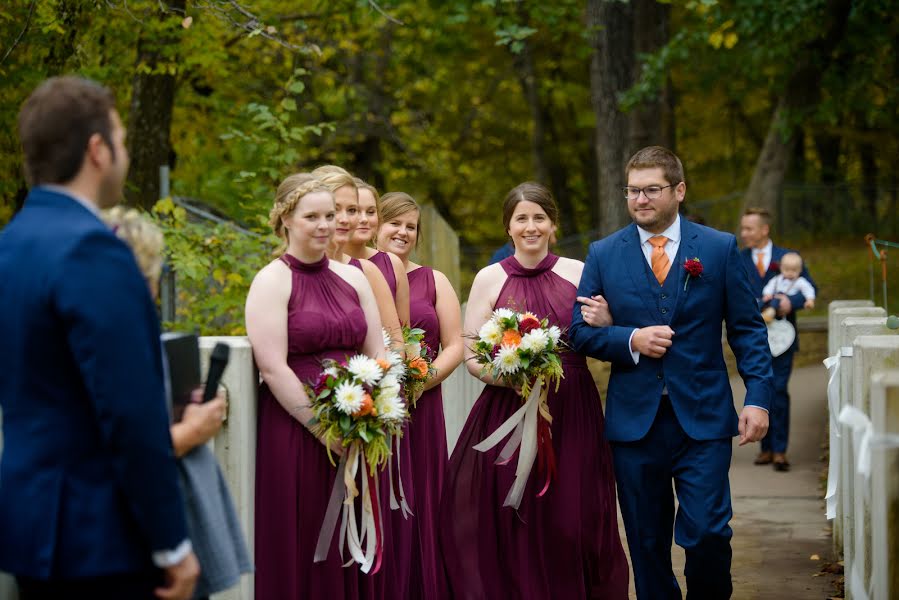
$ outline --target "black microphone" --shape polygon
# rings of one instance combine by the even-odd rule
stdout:
[[[212,351],[210,358],[210,363],[203,395],[203,402],[207,402],[215,397],[217,392],[220,380],[229,360],[230,346],[224,343],[218,341]]]

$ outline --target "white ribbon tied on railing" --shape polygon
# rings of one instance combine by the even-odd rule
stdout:
[[[839,351],[836,355],[829,357],[823,361],[830,374],[827,387],[827,393],[830,419],[829,436],[829,458],[827,482],[827,489],[825,494],[826,510],[826,519],[835,519],[839,485],[839,469],[841,453],[839,440],[840,436],[838,418],[840,402],[840,355]]]
[[[874,434],[873,425],[868,416],[854,406],[845,406],[839,416],[839,422],[851,428],[854,436],[853,441],[857,458],[856,467],[857,473],[863,476],[867,482],[871,474],[871,449],[899,449],[899,434]],[[869,497],[870,491],[868,485],[864,487],[865,498]]]
[[[516,448],[520,447],[515,480],[504,501],[504,506],[509,506],[517,510],[520,505],[527,482],[537,454],[537,421],[539,414],[540,400],[543,384],[542,380],[538,379],[524,404],[486,439],[473,447],[476,451],[485,452],[497,445],[509,434],[513,434],[501,452],[496,462],[498,464],[509,460]]]

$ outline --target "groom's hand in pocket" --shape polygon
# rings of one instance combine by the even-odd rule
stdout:
[[[769,424],[769,417],[768,412],[761,408],[753,406],[745,406],[740,416],[738,428],[740,436],[739,446],[742,446],[748,443],[760,441],[766,434]]]
[[[674,331],[668,326],[651,326],[636,330],[632,338],[632,350],[636,351],[643,355],[654,358],[661,358],[672,344],[672,339],[674,335]]]

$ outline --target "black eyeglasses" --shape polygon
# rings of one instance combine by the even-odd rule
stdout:
[[[630,200],[634,200],[638,199],[641,192],[650,200],[658,199],[661,195],[663,190],[670,187],[674,187],[674,184],[670,184],[665,186],[651,185],[643,188],[627,186],[623,187],[622,190],[626,199]]]

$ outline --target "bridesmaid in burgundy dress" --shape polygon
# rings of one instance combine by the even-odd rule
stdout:
[[[360,219],[359,195],[355,178],[343,168],[333,165],[325,165],[315,169],[312,174],[319,178],[335,195],[336,217],[336,232],[328,251],[329,258],[356,267],[363,272],[371,285],[384,329],[390,334],[393,348],[399,350],[403,345],[401,326],[394,298],[396,288],[391,288],[384,274],[377,264],[364,258],[356,258],[347,253]],[[379,474],[380,490],[380,506],[384,509],[383,528],[384,560],[378,572],[362,577],[360,597],[375,600],[394,596],[393,589],[396,584],[408,577],[409,552],[411,536],[411,527],[403,517],[400,511],[390,510],[390,471],[384,470]],[[403,489],[410,502],[412,498],[411,474],[404,475],[403,481],[411,484]],[[407,445],[401,443],[400,448],[408,465]],[[396,458],[392,458],[394,469]],[[401,459],[400,464],[407,470]]]
[[[359,215],[356,228],[348,243],[344,245],[343,251],[357,259],[367,259],[377,266],[385,278],[392,292],[400,323],[409,324],[409,284],[404,264],[396,255],[371,247],[371,243],[375,240],[380,223],[380,199],[376,188],[357,177],[354,180],[358,191]]]
[[[412,484],[414,491],[414,526],[411,544],[411,569],[406,587],[397,590],[398,598],[423,599],[439,598],[445,593],[446,584],[438,548],[438,508],[448,458],[441,383],[461,362],[463,349],[460,306],[454,289],[444,274],[431,268],[413,263],[408,259],[419,238],[420,210],[414,199],[406,193],[387,193],[381,200],[382,222],[378,232],[378,247],[397,255],[403,262],[409,277],[411,326],[425,330],[425,341],[437,357],[432,361],[437,370],[413,410],[406,445],[411,450]]]
[[[522,406],[519,393],[487,375],[480,378],[488,384],[471,411],[451,458],[440,509],[441,547],[449,581],[447,596],[461,600],[508,598],[540,600],[549,598],[623,600],[628,597],[628,568],[618,532],[615,487],[610,449],[603,433],[603,416],[598,393],[583,355],[565,351],[563,358],[564,377],[557,393],[551,388],[547,399],[552,417],[552,437],[558,471],[545,495],[537,498],[539,470],[535,464],[518,511],[502,505],[515,477],[516,459],[502,465],[494,465],[503,443],[484,453],[472,449]],[[548,247],[558,219],[558,211],[549,191],[535,183],[523,183],[508,193],[503,206],[503,224],[515,245],[515,255],[479,271],[473,283],[465,316],[465,331],[476,333],[497,307],[530,311],[563,329],[569,326],[583,263],[549,254]],[[480,365],[470,360],[467,367],[474,376],[480,376]],[[473,355],[466,347],[466,359]]]
[[[376,358],[385,355],[377,306],[369,284],[359,270],[328,259],[325,253],[335,229],[335,206],[333,192],[311,175],[298,173],[279,186],[270,221],[275,232],[286,241],[284,254],[262,269],[253,280],[246,303],[246,327],[262,380],[259,392],[255,519],[256,600],[280,600],[286,598],[359,598],[361,573],[358,568],[343,568],[335,536],[325,562],[313,562],[315,548],[337,470],[329,461],[323,443],[306,428],[312,415],[303,385],[320,374],[322,358],[342,359],[359,351]]]
[[[368,260],[353,258],[345,250],[353,236],[359,220],[359,197],[355,181],[352,175],[341,167],[333,165],[324,165],[315,169],[312,174],[326,185],[334,193],[336,210],[335,219],[336,223],[335,234],[327,252],[330,259],[355,266],[363,271],[374,293],[383,327],[391,337],[394,347],[402,347],[401,325],[394,301],[394,297],[387,281],[379,268]]]

